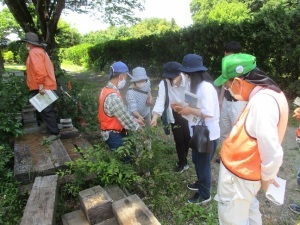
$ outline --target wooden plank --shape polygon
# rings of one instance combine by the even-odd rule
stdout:
[[[89,148],[93,148],[93,147],[86,139],[82,137],[77,137],[79,138],[75,138],[73,142],[74,146],[77,148],[81,148],[83,152],[81,153],[85,154],[87,153],[87,149]]]
[[[33,164],[29,149],[29,147],[27,146],[23,146],[21,145],[16,141],[14,145],[14,172],[15,178],[19,181],[23,183],[28,183],[32,181],[33,181],[32,176],[33,168]]]
[[[135,194],[134,195],[128,196],[128,197],[115,202],[113,202],[112,207],[113,207],[113,211],[120,225],[129,225],[127,224],[134,225],[158,225],[160,224],[158,220],[156,219],[152,213],[139,197]]]
[[[53,141],[50,146],[51,155],[51,159],[54,166],[56,170],[61,169],[67,168],[68,167],[64,164],[67,162],[70,162],[71,160],[69,156],[60,139]]]
[[[123,192],[119,186],[115,185],[110,185],[102,188],[106,191],[106,192],[111,198],[114,202],[127,197],[124,192]]]
[[[113,217],[113,218],[108,219],[100,223],[94,224],[97,225],[119,225],[119,224],[116,218]]]
[[[65,163],[71,161],[69,156],[60,139],[54,141],[49,145],[43,145],[43,136],[36,134],[26,134],[21,137],[16,139],[14,149],[15,158],[14,171],[15,176],[17,180],[24,184],[32,182],[36,176],[40,176],[53,175],[58,169],[62,169],[66,168]]]
[[[55,225],[55,216],[57,196],[57,183],[58,175],[52,175],[50,176],[40,177],[36,177],[34,183],[33,187],[26,205],[20,225]]]
[[[69,213],[63,215],[62,218],[63,225],[90,225],[87,219],[82,211],[83,210],[79,210]]]
[[[79,192],[79,195],[81,208],[88,220],[91,225],[104,221],[113,217],[112,204],[112,200],[110,197],[103,188],[99,186],[96,186]]]

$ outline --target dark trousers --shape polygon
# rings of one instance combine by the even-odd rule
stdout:
[[[187,164],[187,157],[189,148],[189,144],[190,140],[191,139],[188,125],[188,121],[181,116],[181,115],[174,111],[171,112],[173,112],[174,120],[175,120],[174,124],[171,124],[173,134],[177,153],[178,159],[178,166],[183,166]]]
[[[56,116],[54,111],[54,107],[53,103],[51,104],[39,113],[41,118],[45,124],[47,128],[47,131],[51,134],[56,135],[60,133],[60,131],[57,123]],[[39,93],[38,89],[33,91],[31,91],[32,96],[33,96]]]
[[[192,160],[195,165],[195,168],[198,180],[198,192],[200,196],[204,199],[208,199],[210,197],[211,183],[212,176],[211,171],[211,160],[213,157],[215,153],[218,142],[218,139],[216,140],[211,141],[212,149],[212,153],[208,154],[204,153],[200,153],[196,150],[192,148]]]

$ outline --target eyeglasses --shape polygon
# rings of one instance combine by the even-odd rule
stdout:
[[[224,84],[223,86],[224,90],[229,91],[227,90],[231,89],[234,82],[234,79],[231,84],[230,88],[229,88]]]

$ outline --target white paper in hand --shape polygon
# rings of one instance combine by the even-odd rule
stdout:
[[[282,179],[278,177],[275,177],[275,181],[279,184],[279,187],[274,186],[276,185],[270,184],[269,186],[266,193],[266,197],[271,201],[277,205],[281,205],[284,203],[284,199],[286,184],[286,180]]]
[[[50,90],[46,90],[44,95],[39,94],[39,93],[30,99],[29,100],[32,105],[40,112],[53,102],[58,99],[58,97],[54,91]]]

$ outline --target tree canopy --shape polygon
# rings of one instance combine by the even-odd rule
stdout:
[[[40,38],[47,43],[47,48],[50,54],[55,46],[55,35],[57,32],[57,25],[63,10],[68,9],[81,13],[85,13],[91,10],[98,10],[103,16],[103,21],[107,22],[111,24],[134,23],[138,18],[133,17],[133,10],[136,9],[143,10],[143,7],[139,0],[68,0],[70,1],[62,0],[57,1],[55,0],[0,0],[0,2],[6,4],[12,14],[24,32],[34,32],[40,35]]]
[[[237,22],[241,22],[244,20],[249,18],[255,14],[260,13],[262,10],[273,9],[279,5],[294,6],[298,5],[300,0],[192,0],[190,8],[192,15],[193,22],[196,24],[204,24],[210,22],[227,22],[232,23]]]

